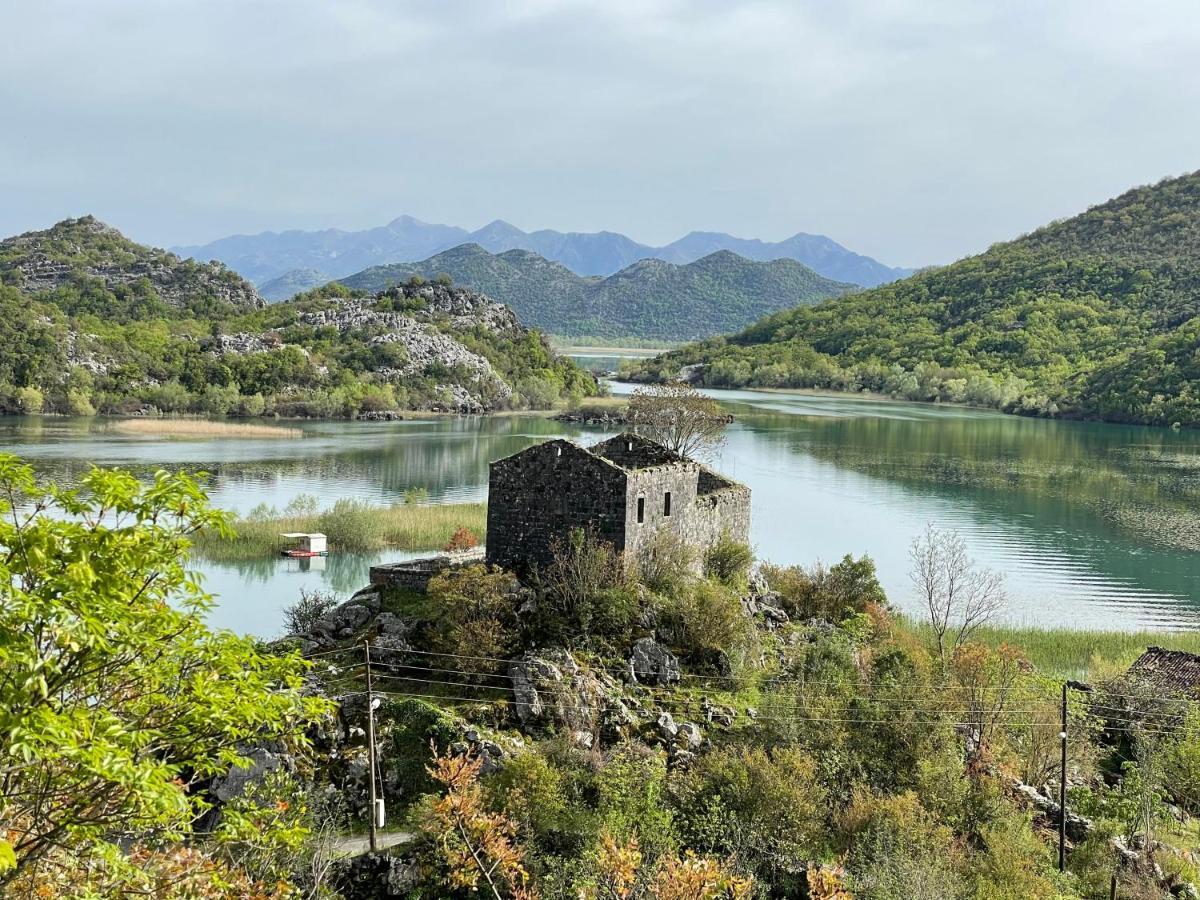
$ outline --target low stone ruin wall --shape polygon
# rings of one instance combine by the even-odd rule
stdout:
[[[447,569],[484,563],[485,551],[483,546],[472,550],[438,556],[371,566],[369,576],[371,585],[379,587],[397,587],[420,593],[426,592],[430,579]]]

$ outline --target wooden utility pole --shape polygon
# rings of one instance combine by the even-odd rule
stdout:
[[[1060,791],[1059,792],[1060,808],[1058,868],[1060,872],[1065,872],[1066,847],[1067,807],[1067,766],[1068,748],[1067,744],[1068,734],[1068,703],[1067,699],[1068,683],[1064,681],[1062,686],[1061,705],[1061,729],[1060,733],[1061,749]]]
[[[376,752],[374,728],[374,704],[371,663],[369,639],[364,642],[366,676],[367,728],[369,775],[369,850],[374,853],[377,848],[377,830],[376,759]]]

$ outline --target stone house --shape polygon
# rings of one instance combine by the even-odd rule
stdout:
[[[1200,655],[1151,646],[1129,668],[1126,678],[1167,695],[1200,699]]]
[[[624,433],[588,448],[563,439],[547,441],[495,462],[490,466],[486,562],[523,574],[552,562],[555,544],[575,529],[591,529],[603,540],[628,555],[636,555],[660,529],[669,529],[702,552],[726,534],[740,542],[748,542],[750,522],[750,489],[641,436]]]

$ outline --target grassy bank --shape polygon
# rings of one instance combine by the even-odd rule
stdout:
[[[216,561],[232,561],[262,558],[278,553],[283,546],[279,535],[284,532],[318,532],[326,534],[332,552],[368,552],[390,548],[404,550],[435,550],[444,547],[458,528],[467,528],[483,541],[486,527],[486,505],[481,503],[440,505],[403,504],[384,507],[349,499],[340,500],[327,510],[319,511],[303,498],[281,513],[273,509],[261,509],[232,522],[236,535],[231,538],[223,538],[212,532],[199,533],[194,540],[195,553],[203,558]]]
[[[973,639],[993,647],[1006,644],[1019,648],[1040,672],[1056,678],[1103,679],[1124,670],[1150,645],[1200,654],[1200,631],[1094,631],[1076,628],[1047,628],[1032,626],[989,625],[978,629]],[[924,640],[933,640],[927,625],[905,617],[906,625]]]

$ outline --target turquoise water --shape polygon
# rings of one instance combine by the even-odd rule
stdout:
[[[1200,628],[1200,435],[1153,429],[1024,419],[977,410],[886,402],[845,396],[715,392],[736,416],[715,466],[753,488],[752,540],[760,557],[783,563],[834,562],[846,553],[872,555],[893,603],[913,609],[907,557],[909,542],[928,522],[961,531],[979,562],[1007,573],[1010,622],[1092,628]],[[166,440],[120,433],[109,420],[0,419],[0,449],[27,457],[44,474],[69,481],[91,464],[128,467],[147,475],[158,468],[202,470],[214,504],[243,513],[261,504],[282,507],[299,494],[314,494],[324,506],[346,496],[381,503],[400,502],[407,487],[424,487],[434,503],[484,499],[488,463],[540,440],[563,435],[589,444],[607,432],[566,426],[538,416],[501,416],[376,423],[336,422],[296,423],[303,436],[294,440],[246,439]],[[295,600],[302,586],[348,594],[365,583],[368,565],[395,552],[372,557],[336,553],[313,563],[271,558],[244,565],[197,564],[218,601],[216,624],[269,637],[279,633],[279,609]]]

